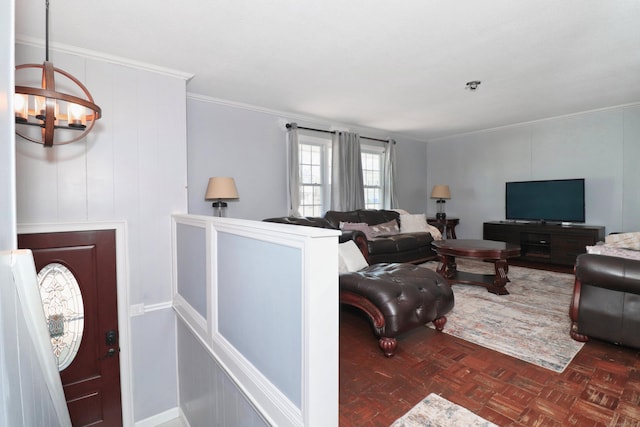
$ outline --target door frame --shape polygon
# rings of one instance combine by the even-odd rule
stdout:
[[[101,230],[115,230],[116,240],[116,264],[118,322],[120,354],[120,375],[123,427],[130,427],[134,426],[133,411],[133,396],[131,367],[132,363],[130,319],[129,312],[129,278],[127,248],[127,221],[101,221],[99,222],[55,223],[29,224],[18,224],[18,234],[70,232]]]

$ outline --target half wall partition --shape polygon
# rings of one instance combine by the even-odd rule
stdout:
[[[182,414],[191,425],[232,425],[325,426],[338,425],[338,231],[236,219],[190,215],[173,215],[173,305],[178,317],[178,360],[179,404]]]

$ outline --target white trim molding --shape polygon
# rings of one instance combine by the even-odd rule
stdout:
[[[60,43],[53,42],[49,44],[51,49],[59,52],[84,57],[90,59],[97,60],[155,73],[188,81],[194,77],[194,74],[163,67],[130,59],[82,48]],[[16,43],[27,45],[40,48],[44,48],[46,43],[41,39],[20,35],[16,35]]]
[[[18,234],[89,231],[98,230],[115,230],[116,238],[117,295],[120,354],[121,397],[122,405],[123,427],[130,427],[134,425],[133,400],[132,369],[131,334],[129,299],[129,275],[127,245],[128,234],[126,221],[107,221],[103,222],[61,223],[18,224]]]

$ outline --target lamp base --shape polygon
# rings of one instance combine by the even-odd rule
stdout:
[[[227,207],[227,203],[222,201],[217,201],[212,203],[212,205],[218,217],[222,217],[224,216],[224,212]]]
[[[446,218],[446,213],[442,212],[437,212],[435,216],[438,221],[444,221]]]

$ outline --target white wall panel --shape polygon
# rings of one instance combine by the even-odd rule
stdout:
[[[88,146],[86,161],[86,166],[88,173],[86,185],[87,189],[87,216],[96,220],[115,218],[115,192],[114,179],[117,174],[114,168],[115,144],[114,145],[113,123],[117,120],[114,116],[116,109],[113,97],[114,76],[116,70],[113,65],[96,61],[87,63],[87,79],[83,82],[90,90],[93,97],[101,108],[103,112],[103,119],[97,121],[92,132],[86,137]]]
[[[577,115],[540,122],[532,126],[532,179],[585,178],[586,216],[586,223],[596,225],[607,224],[608,231],[618,230],[621,226],[623,158],[622,154],[623,142],[623,108],[578,114]]]
[[[187,211],[186,174],[186,84],[183,78],[131,68],[126,66],[56,51],[51,57],[55,65],[79,77],[91,92],[95,101],[103,110],[103,117],[84,141],[51,148],[21,140],[17,140],[17,181],[18,205],[17,214],[19,223],[54,223],[120,220],[126,221],[128,242],[126,246],[129,275],[129,300],[132,304],[155,305],[169,301],[171,296],[171,213]],[[134,401],[142,400],[145,405],[136,407],[135,419],[142,419],[152,415],[149,411],[161,412],[177,405],[177,386],[175,378],[175,339],[165,340],[154,322],[139,319],[132,326],[131,336],[154,337],[149,346],[133,346],[133,374],[136,379]],[[23,61],[40,63],[43,59],[43,49],[17,44],[17,49]],[[140,367],[152,356],[159,376],[152,381],[144,373],[147,365]],[[148,349],[160,347],[164,350],[151,355]],[[173,319],[172,310],[165,308],[165,315]],[[161,381],[164,387],[160,388],[153,381]]]
[[[586,223],[606,226],[606,232],[637,230],[640,207],[637,201],[637,190],[640,179],[635,160],[640,154],[640,130],[637,124],[640,120],[640,109],[637,105],[590,112],[429,141],[427,152],[427,166],[429,187],[438,183],[450,184],[453,198],[447,202],[447,214],[462,218],[456,230],[458,237],[481,238],[483,221],[504,219],[504,182],[537,179],[586,178]],[[436,208],[432,203],[431,213]]]
[[[80,221],[88,219],[87,204],[87,185],[88,173],[86,165],[88,142],[85,140],[70,144],[56,147],[52,147],[56,156],[54,163],[56,168],[58,220],[69,221]],[[45,149],[42,145],[41,149]]]
[[[0,250],[16,249],[16,231],[15,168],[14,119],[12,104],[11,100],[14,92],[14,4],[13,0],[0,0],[0,46],[0,190],[0,245]]]
[[[176,391],[177,375],[176,367],[177,363],[175,347],[176,342],[175,325],[175,316],[171,309],[152,310],[142,316],[132,317],[132,341],[134,373],[133,371],[134,401],[134,411],[137,420],[148,418],[177,406],[177,395]]]
[[[621,231],[640,231],[640,168],[638,162],[640,158],[640,105],[636,105],[625,108],[623,118],[624,134],[623,138],[624,142],[623,151],[623,197],[622,220]]]

